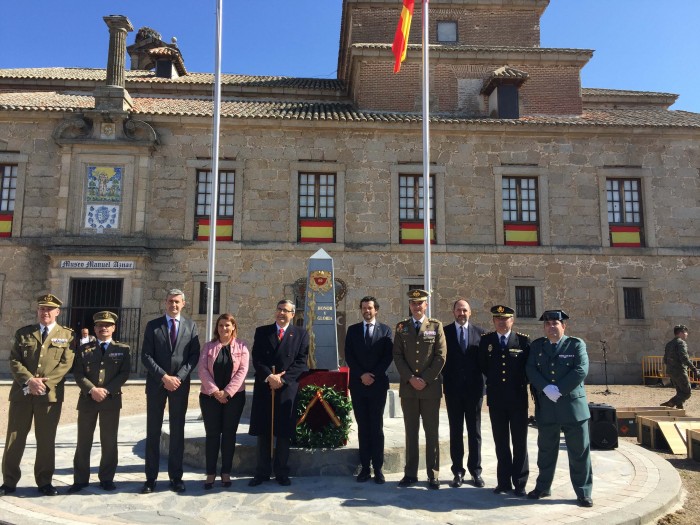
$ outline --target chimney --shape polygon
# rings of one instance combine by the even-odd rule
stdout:
[[[95,109],[105,111],[129,111],[133,106],[132,100],[125,87],[125,69],[126,39],[127,33],[133,31],[133,27],[127,17],[120,15],[111,15],[102,17],[109,29],[110,36],[106,77],[106,86],[98,86],[95,91]]]

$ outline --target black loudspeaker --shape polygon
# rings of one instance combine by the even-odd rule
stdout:
[[[608,450],[613,449],[618,447],[618,435],[616,409],[610,405],[602,404],[589,403],[589,408],[591,416],[589,423],[590,439],[592,448]]]

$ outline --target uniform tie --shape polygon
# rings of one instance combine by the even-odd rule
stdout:
[[[100,346],[101,346],[102,350],[102,351],[103,356],[106,352],[108,347],[108,343],[106,342],[102,342]]]
[[[415,321],[415,330],[416,334],[418,334],[420,329],[421,324],[420,321]]]
[[[280,328],[278,334],[278,340],[281,341],[284,335],[285,331],[283,328]]]
[[[42,334],[42,344],[44,343],[48,335],[48,327],[45,326],[43,329]]]
[[[502,349],[505,349],[507,346],[507,341],[505,336],[501,334],[500,339],[500,344]]]
[[[171,321],[170,334],[169,334],[172,347],[173,348],[175,347],[177,339],[177,332],[176,321],[175,319],[171,319]]]

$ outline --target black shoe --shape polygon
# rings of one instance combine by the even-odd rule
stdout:
[[[407,476],[405,476],[399,481],[398,486],[401,487],[407,487],[417,483],[418,479],[415,477]]]
[[[260,486],[263,482],[271,480],[270,479],[270,477],[256,476],[249,481],[248,486],[253,487]]]
[[[578,497],[577,500],[577,504],[582,507],[592,507],[593,503],[592,498],[588,497]]]
[[[150,494],[154,492],[155,492],[156,481],[154,480],[147,480],[144,484],[141,490],[141,494]]]
[[[185,485],[183,481],[181,480],[171,480],[170,483],[170,490],[177,493],[181,493],[185,491]]]
[[[677,409],[683,409],[684,407],[684,405],[682,404],[676,404],[675,407]]]
[[[0,496],[5,496],[13,493],[17,490],[16,489],[15,487],[11,487],[7,485],[4,484],[0,486]]]
[[[222,482],[221,483],[223,488],[229,488],[232,486],[232,482],[230,479],[224,480],[222,478]]]
[[[483,488],[485,485],[484,481],[480,475],[476,475],[472,476],[472,481],[475,487]]]
[[[375,470],[374,473],[374,480],[376,484],[384,484],[386,480],[384,475],[382,471],[380,470]]]
[[[524,487],[519,487],[521,488],[515,488],[514,491],[514,495],[520,497],[524,497],[528,494],[527,493]]]
[[[459,473],[456,473],[450,485],[451,487],[456,488],[461,487],[463,484],[463,474]]]
[[[675,403],[672,401],[670,400],[666,402],[660,404],[660,406],[671,408],[675,408]]]
[[[103,490],[108,491],[113,491],[117,488],[113,481],[101,481],[99,485]]]
[[[289,477],[285,475],[279,475],[281,476],[276,476],[276,480],[280,486],[289,486],[291,485],[291,481]]]
[[[40,487],[38,487],[38,490],[42,495],[47,496],[56,496],[59,494],[57,489],[51,484],[47,484]]]
[[[67,491],[68,494],[72,494],[76,493],[80,491],[88,486],[88,483],[75,483],[69,487]]]
[[[499,485],[494,488],[493,492],[496,494],[507,494],[512,489],[509,487]]]
[[[545,497],[551,496],[551,492],[542,490],[535,488],[535,489],[531,491],[526,495],[530,499],[541,499]]]
[[[213,483],[211,483],[205,482],[203,486],[204,490],[209,490],[213,489]]]
[[[359,483],[363,483],[369,481],[371,478],[370,470],[368,469],[362,469],[358,475],[357,474],[356,481]]]
[[[436,478],[429,478],[428,483],[428,488],[431,489],[439,489],[440,487],[440,483],[438,479]]]

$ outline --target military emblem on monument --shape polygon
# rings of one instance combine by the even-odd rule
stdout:
[[[315,292],[320,293],[324,293],[330,291],[333,285],[332,276],[331,272],[322,270],[318,270],[310,273],[309,280],[309,288]]]

